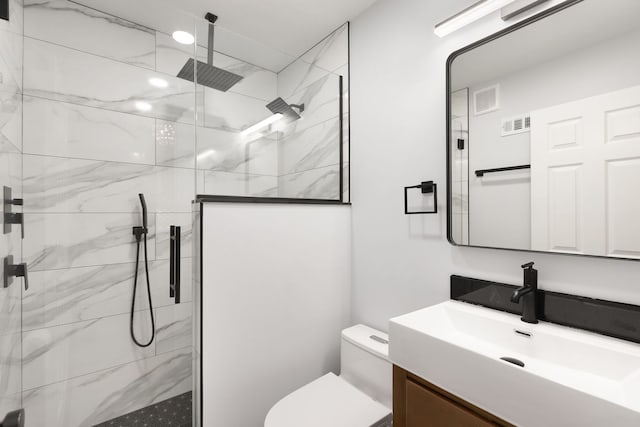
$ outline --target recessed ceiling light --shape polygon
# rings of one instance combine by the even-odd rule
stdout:
[[[172,35],[173,39],[179,43],[182,44],[186,45],[190,45],[194,43],[195,39],[193,35],[187,32],[183,31],[175,31]]]
[[[152,105],[150,103],[143,101],[136,101],[135,104],[135,108],[140,111],[143,112],[147,112],[151,110],[152,109]]]
[[[169,84],[168,84],[167,80],[160,78],[153,77],[155,78],[151,78],[148,80],[149,84],[155,87],[160,88],[164,88],[168,87]]]

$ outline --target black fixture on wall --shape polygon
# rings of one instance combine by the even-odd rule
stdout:
[[[181,276],[180,262],[181,256],[180,252],[181,238],[181,226],[170,225],[170,276],[169,280],[170,288],[170,297],[174,298],[174,302],[178,305],[181,301],[181,281],[180,274]]]
[[[8,255],[4,260],[4,265],[3,282],[4,288],[9,287],[13,282],[13,277],[23,277],[24,281],[25,291],[29,289],[28,272],[28,268],[26,263],[14,264],[14,259],[12,255]]]
[[[438,214],[437,184],[432,181],[424,181],[417,185],[412,186],[404,187],[404,208],[405,214],[409,215],[414,214]],[[422,194],[429,194],[433,193],[434,206],[433,210],[429,211],[409,211],[408,204],[408,191],[411,189],[420,189]]]
[[[207,13],[204,18],[209,22],[208,27],[207,63],[191,58],[189,58],[179,72],[177,77],[192,82],[196,79],[198,84],[202,85],[224,92],[228,91],[233,86],[241,81],[244,77],[213,65],[214,45],[214,25],[219,17],[212,13]]]
[[[478,177],[482,177],[486,174],[489,173],[493,173],[509,171],[515,170],[530,169],[531,165],[529,164],[525,164],[527,165],[522,165],[503,167],[498,168],[486,169],[476,170],[474,174]]]
[[[640,306],[536,289],[538,303],[537,316],[539,320],[580,329],[640,344]],[[450,276],[450,299],[461,301],[519,315],[523,314],[523,303],[514,303],[511,298],[518,287],[513,285],[454,275]]]
[[[9,0],[0,0],[0,19],[1,19],[9,21]]]
[[[151,294],[151,287],[150,282],[148,261],[147,240],[148,232],[147,207],[144,194],[139,193],[139,197],[142,210],[142,226],[134,226],[133,231],[136,241],[136,256],[133,288],[130,318],[130,335],[135,344],[141,347],[147,347],[151,345],[155,337],[155,326],[154,311]],[[139,342],[135,335],[134,328],[134,319],[136,295],[138,279],[138,274],[140,259],[140,248],[142,244],[144,248],[144,269],[146,278],[147,292],[152,332],[150,339],[145,343]]]
[[[446,138],[444,141],[446,144],[446,169],[447,173],[446,190],[446,195],[448,211],[451,212],[452,198],[452,177],[453,151],[455,146],[452,146],[451,141],[457,131],[452,128],[451,123],[453,115],[451,98],[452,80],[451,69],[455,59],[463,54],[490,42],[497,40],[501,37],[541,20],[558,12],[581,2],[585,0],[567,0],[526,18],[518,22],[484,38],[476,41],[450,54],[447,59],[445,68],[446,74],[446,87],[445,91],[446,97]],[[455,241],[453,237],[452,215],[448,214],[446,219],[447,223],[447,240],[454,246],[460,246]],[[470,244],[472,245],[463,245],[467,247],[491,248],[483,246]],[[501,248],[501,250],[518,251],[524,251],[520,249]],[[536,251],[527,250],[527,252],[540,252]]]
[[[3,233],[6,234],[10,233],[12,229],[12,225],[21,225],[21,236],[24,240],[24,218],[23,213],[12,213],[12,206],[23,206],[23,198],[13,198],[12,193],[12,188],[5,186],[3,188],[3,203],[4,207],[3,222]]]

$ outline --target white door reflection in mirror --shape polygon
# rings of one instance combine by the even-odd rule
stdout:
[[[561,252],[640,259],[640,191],[637,186],[640,181],[640,85],[626,89],[533,111],[531,117],[531,243],[534,250]]]

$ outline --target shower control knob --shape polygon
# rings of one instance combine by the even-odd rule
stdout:
[[[4,258],[4,270],[3,279],[4,287],[6,288],[13,283],[13,277],[24,277],[24,282],[25,290],[28,290],[29,286],[28,275],[28,268],[27,263],[13,264],[13,257],[14,256],[10,255]],[[1,424],[0,427],[4,427]]]
[[[0,427],[24,427],[24,421],[25,415],[23,409],[20,409],[7,413],[3,420],[0,424]]]

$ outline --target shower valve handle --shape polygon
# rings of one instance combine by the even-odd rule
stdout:
[[[10,255],[4,258],[4,287],[7,287],[13,283],[13,277],[23,277],[24,279],[25,290],[28,290],[29,286],[28,275],[28,270],[27,263],[13,264],[13,257],[14,256]]]

